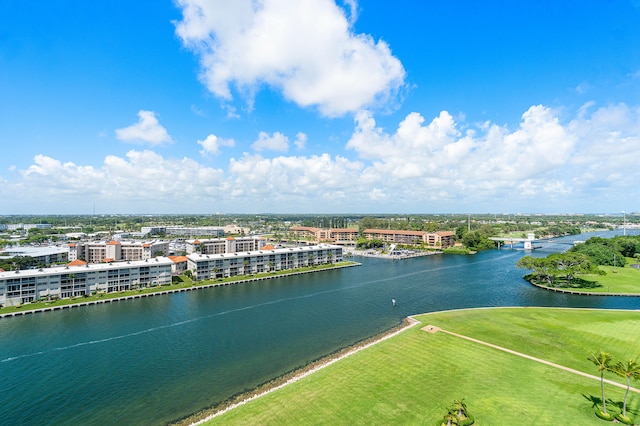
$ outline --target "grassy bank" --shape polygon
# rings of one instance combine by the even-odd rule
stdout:
[[[433,425],[442,417],[453,400],[463,398],[479,425],[561,424],[600,425],[602,421],[594,416],[594,406],[599,403],[601,382],[440,332],[429,333],[420,329],[428,324],[486,341],[591,374],[598,375],[594,366],[586,359],[589,353],[602,349],[611,353],[616,361],[636,358],[640,353],[637,337],[640,333],[640,312],[602,311],[533,308],[501,308],[445,312],[416,316],[421,324],[329,366],[303,379],[232,410],[212,420],[207,424],[400,424]],[[608,408],[617,412],[625,390],[607,384]],[[627,408],[632,416],[640,418],[640,394],[630,393]]]
[[[572,280],[570,285],[567,284],[566,279],[556,279],[556,287],[549,287],[542,283],[535,283],[538,287],[556,290],[585,293],[604,294],[619,294],[640,295],[640,269],[632,267],[628,264],[624,267],[598,266],[599,269],[605,272],[605,275],[591,274],[579,274]],[[630,263],[635,261],[628,261]]]
[[[176,281],[169,285],[148,287],[125,291],[93,294],[71,298],[52,300],[41,300],[17,306],[9,306],[0,308],[0,315],[24,311],[31,311],[71,305],[82,304],[125,298],[147,294],[152,294],[170,291],[178,291],[182,289],[215,286],[257,280],[318,271],[329,269],[339,268],[357,265],[357,262],[347,261],[337,263],[325,264],[289,270],[274,271],[251,275],[243,275],[232,277],[212,280],[194,281],[185,275],[180,276]]]
[[[593,282],[597,285],[587,291],[599,292],[628,293],[640,294],[640,269],[629,266],[637,260],[628,260],[628,264],[624,267],[600,266],[599,268],[605,271],[607,275],[594,275],[586,274],[580,275],[580,278],[589,282]]]

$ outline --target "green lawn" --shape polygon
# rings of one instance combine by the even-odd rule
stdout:
[[[600,275],[586,274],[580,275],[580,278],[589,281],[595,281],[598,286],[587,289],[580,289],[580,291],[605,292],[624,293],[640,293],[640,269],[631,267],[630,264],[635,264],[637,260],[627,259],[627,264],[624,268],[608,266],[599,266],[600,269],[605,271],[607,275]]]
[[[639,357],[640,311],[601,311],[535,308],[500,308],[445,312],[417,316],[422,324],[331,365],[303,379],[232,410],[212,420],[207,424],[313,425],[317,424],[348,425],[390,424],[433,425],[442,417],[453,400],[464,398],[478,425],[547,425],[558,424],[603,425],[594,415],[593,401],[599,401],[600,382],[443,333],[428,333],[420,329],[425,325],[431,324],[596,375],[598,370],[585,358],[592,352],[602,349],[611,353],[615,361]],[[617,412],[625,390],[607,384],[608,409]],[[631,393],[628,402],[629,413],[640,420],[640,394]]]

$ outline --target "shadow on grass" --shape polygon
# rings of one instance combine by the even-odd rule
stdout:
[[[571,286],[565,284],[565,286],[569,288],[592,289],[596,288],[603,287],[603,286],[595,281],[587,280],[580,278],[574,278],[571,282]]]
[[[606,402],[607,404],[607,411],[612,411],[615,413],[622,413],[623,407],[623,401],[616,401],[607,398]],[[602,400],[599,396],[581,394],[585,399],[591,403],[591,408],[595,410],[596,409],[602,409]],[[629,406],[629,403],[627,406],[627,415],[631,415],[636,416],[640,413],[640,409],[634,408]]]

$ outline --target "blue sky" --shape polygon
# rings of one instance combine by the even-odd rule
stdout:
[[[582,1],[463,1],[247,0],[107,1],[9,1],[0,4],[0,145],[0,214],[226,213],[610,213],[640,211],[640,0]]]

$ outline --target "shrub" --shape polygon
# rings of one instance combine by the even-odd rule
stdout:
[[[596,416],[603,420],[609,421],[613,421],[615,417],[614,415],[608,412],[609,413],[604,413],[604,412],[600,410],[596,410],[595,412]]]
[[[470,414],[467,413],[467,418],[460,421],[460,426],[469,426],[473,425],[475,421],[474,417]]]
[[[617,419],[620,422],[627,425],[634,425],[633,419],[631,417],[627,416],[623,416],[622,414],[619,414],[614,416],[616,420]]]

